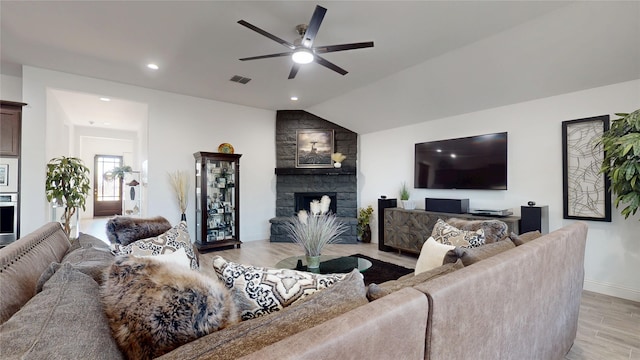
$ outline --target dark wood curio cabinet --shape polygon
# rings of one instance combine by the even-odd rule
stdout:
[[[241,246],[240,235],[239,199],[240,179],[239,175],[241,154],[234,154],[203,152],[194,153],[195,161],[196,187],[196,239],[195,243],[199,251],[206,251],[218,248],[237,247]]]

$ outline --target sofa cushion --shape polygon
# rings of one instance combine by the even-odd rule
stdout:
[[[367,303],[363,276],[355,269],[350,273],[345,275],[343,280],[324,290],[317,292],[294,304],[277,312],[254,319],[242,322],[206,336],[187,344],[160,358],[161,359],[178,359],[183,360],[209,358],[220,360],[235,359],[254,352],[262,348],[322,323]]]
[[[65,264],[44,284],[42,292],[38,293],[12,317],[0,327],[0,352],[3,358],[12,359],[124,359],[111,335],[100,301],[98,284],[90,277],[76,270],[69,264]]]
[[[58,222],[51,222],[8,245],[0,251],[0,324],[7,320],[35,295],[36,285],[41,274],[52,262],[60,262],[70,246],[70,242]]]
[[[477,247],[485,244],[484,230],[480,228],[480,229],[469,231],[459,229],[447,223],[443,219],[438,219],[432,231],[431,235],[436,241],[444,244],[462,247]]]
[[[106,234],[111,243],[115,243],[123,245],[127,245],[137,240],[153,237],[160,235],[171,229],[171,225],[169,221],[163,217],[159,216],[151,218],[137,218],[122,216],[117,216],[107,221],[106,227]]]
[[[164,354],[184,344],[239,321],[238,312],[228,289],[217,278],[208,276],[184,266],[174,266],[160,261],[155,257],[138,258],[133,256],[120,256],[108,270],[108,275],[102,290],[102,303],[113,334],[121,350],[131,359],[150,359]]]
[[[534,240],[538,238],[543,235],[538,230],[534,230],[536,231],[533,231],[518,235],[512,232],[509,237],[510,237],[513,243],[517,246],[519,246],[530,241]]]
[[[371,301],[375,300],[406,287],[412,287],[428,280],[436,278],[462,268],[464,267],[461,261],[458,261],[453,263],[448,263],[418,274],[414,276],[407,277],[402,279],[388,281],[380,284],[373,283],[368,286],[367,291],[367,298]]]
[[[515,246],[512,241],[497,241],[497,242],[474,248],[463,248],[457,247],[447,252],[442,263],[454,263],[460,260],[466,267],[472,264],[510,249],[515,248]]]
[[[476,231],[482,228],[485,238],[485,242],[487,244],[506,239],[508,236],[508,225],[503,221],[497,219],[489,220],[472,220],[457,218],[450,218],[445,221],[451,225],[461,230],[470,231]]]
[[[330,274],[324,275],[287,269],[276,269],[238,264],[228,261],[217,255],[213,260],[213,267],[218,276],[232,292],[236,303],[239,307],[243,320],[253,319],[282,309],[308,296],[317,291],[328,288],[345,278],[346,274]]]
[[[418,260],[417,260],[414,273],[416,276],[421,273],[438,267],[442,265],[444,257],[448,251],[455,248],[455,246],[443,244],[435,241],[433,237],[429,237],[422,247]]]
[[[190,260],[192,269],[196,269],[199,267],[197,255],[197,251],[191,242],[187,227],[186,221],[183,221],[159,236],[138,240],[128,245],[113,244],[113,249],[114,255],[127,255],[129,254],[137,256],[157,255],[175,252],[178,249],[183,248]]]

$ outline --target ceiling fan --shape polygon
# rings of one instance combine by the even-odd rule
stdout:
[[[374,42],[365,42],[314,47],[313,43],[325,15],[327,9],[317,5],[308,25],[304,24],[296,26],[300,38],[291,43],[265,31],[243,20],[239,20],[238,23],[254,31],[279,43],[290,49],[290,51],[281,53],[242,58],[238,60],[244,61],[287,56],[291,56],[294,63],[289,74],[288,79],[294,79],[302,64],[306,64],[311,62],[315,62],[342,75],[347,75],[347,71],[322,57],[319,54],[363,48],[374,47]]]

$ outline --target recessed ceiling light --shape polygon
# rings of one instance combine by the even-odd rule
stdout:
[[[153,63],[149,63],[148,65],[147,63],[147,67],[150,69],[154,70],[158,70],[159,68],[159,66],[158,65]]]
[[[110,122],[104,122],[103,125],[109,126],[110,124],[111,126]]]
[[[106,97],[101,97],[100,100],[103,101],[107,102],[111,101],[111,99]]]
[[[299,98],[296,96],[292,96],[290,99],[293,101],[297,101]]]

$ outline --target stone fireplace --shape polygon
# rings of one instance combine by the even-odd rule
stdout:
[[[309,202],[314,199],[320,199],[324,194],[331,197],[331,211],[351,228],[349,232],[341,236],[340,243],[355,243],[357,239],[357,179],[355,165],[355,161],[357,157],[357,134],[307,112],[297,111],[278,111],[276,119],[276,187],[276,217],[270,220],[271,226],[271,234],[270,238],[272,242],[292,242],[281,224],[289,220],[302,208],[309,211]],[[347,156],[341,168],[295,168],[296,132],[300,129],[334,129],[334,152],[341,152]]]

